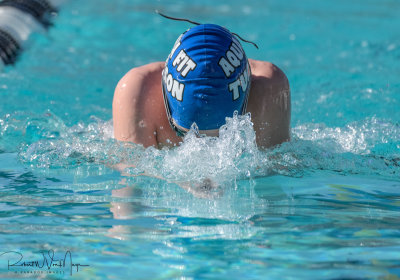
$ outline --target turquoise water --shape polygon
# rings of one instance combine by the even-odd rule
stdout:
[[[17,65],[6,68],[0,76],[0,252],[14,251],[23,254],[24,261],[45,261],[41,253],[54,249],[56,259],[62,259],[69,250],[75,264],[89,265],[71,273],[69,263],[64,268],[8,267],[7,262],[18,260],[16,252],[0,256],[0,275],[4,278],[26,277],[35,278],[38,272],[42,278],[109,279],[311,279],[400,279],[400,269],[400,57],[400,2],[396,0],[341,1],[202,1],[189,3],[169,1],[66,1],[49,34],[33,36]],[[260,49],[243,44],[249,57],[271,61],[284,70],[290,81],[292,92],[292,142],[262,152],[254,146],[254,132],[248,116],[230,118],[219,139],[198,139],[189,134],[180,148],[161,150],[118,144],[112,137],[111,105],[114,87],[121,76],[131,68],[148,62],[164,60],[178,35],[191,25],[162,19],[154,13],[155,8],[175,16],[184,16],[199,22],[213,22],[224,26],[259,45]],[[117,164],[122,161],[135,166],[118,171]],[[201,188],[202,182],[211,182],[213,189]]]

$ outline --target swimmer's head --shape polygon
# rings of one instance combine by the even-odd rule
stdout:
[[[251,78],[250,65],[241,44],[231,32],[220,26],[212,24],[201,24],[188,30],[178,38],[170,54],[167,58],[162,77],[162,86],[167,114],[172,127],[178,132],[184,132],[190,129],[191,125],[195,123],[200,131],[215,130],[224,125],[226,117],[232,117],[235,110],[240,114],[245,114],[250,87]]]

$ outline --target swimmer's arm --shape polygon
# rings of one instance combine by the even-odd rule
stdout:
[[[145,147],[157,145],[157,141],[155,136],[153,127],[146,122],[149,118],[145,116],[150,112],[145,112],[146,92],[145,93],[146,84],[146,78],[140,68],[134,68],[125,75],[118,83],[115,90],[113,102],[113,116],[114,136],[117,140],[131,142],[144,145]]]

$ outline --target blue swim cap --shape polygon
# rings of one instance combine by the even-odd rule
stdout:
[[[188,30],[178,38],[170,54],[167,58],[162,77],[162,84],[166,109],[171,124],[175,129],[175,125],[189,129],[194,122],[200,130],[207,130],[216,129],[225,124],[225,117],[232,117],[234,110],[241,114],[245,113],[251,80],[251,74],[248,60],[240,43],[234,35],[223,27],[213,24],[202,24]]]

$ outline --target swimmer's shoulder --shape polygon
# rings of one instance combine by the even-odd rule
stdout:
[[[113,114],[114,136],[117,140],[134,142],[146,146],[157,145],[154,135],[155,127],[155,122],[151,108],[164,106],[162,102],[161,87],[161,74],[164,64],[161,62],[156,62],[133,68],[122,77],[115,89],[113,101]]]
[[[165,62],[155,62],[147,64],[131,69],[131,71],[138,73],[142,75],[147,76],[151,75],[160,74],[163,69],[165,66]]]
[[[252,73],[253,79],[259,79],[266,78],[276,83],[288,83],[288,81],[287,77],[283,71],[277,66],[274,64],[270,62],[257,60],[249,59],[249,61]]]
[[[129,71],[121,78],[116,87],[114,93],[114,100],[122,99],[126,102],[131,103],[135,101],[139,101],[141,99],[135,99],[144,94],[144,91],[149,91],[154,87],[161,83],[161,73],[165,63],[159,62],[155,62],[148,64],[133,68]]]
[[[251,89],[248,102],[247,111],[251,113],[252,119],[256,133],[256,140],[258,146],[267,148],[289,140],[290,136],[291,102],[289,83],[287,78],[283,71],[273,64],[269,62],[252,60],[249,59],[252,72],[252,76]]]
[[[249,61],[252,73],[252,87],[254,86],[260,89],[256,92],[263,93],[267,92],[271,95],[279,95],[283,92],[290,92],[290,88],[288,79],[284,72],[280,68],[274,64],[266,61],[261,61],[257,60],[249,59]]]
[[[156,76],[160,75],[163,69],[165,64],[162,62],[155,62],[133,68],[124,75],[119,82],[117,86],[120,85],[126,84],[126,86],[130,85],[134,86],[138,83],[142,83],[154,78]]]

